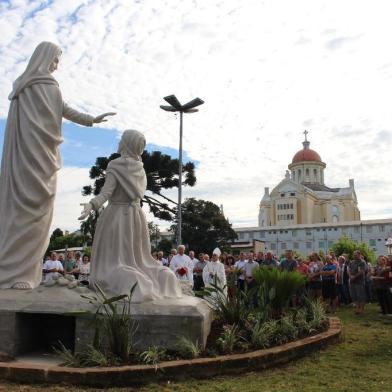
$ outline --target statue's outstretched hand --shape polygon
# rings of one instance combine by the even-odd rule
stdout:
[[[96,123],[107,122],[108,120],[104,117],[116,115],[116,113],[114,112],[108,112],[103,114],[102,114],[94,118],[93,122]]]
[[[84,208],[81,214],[78,219],[81,220],[83,220],[87,218],[92,210],[92,207],[91,203],[83,203],[81,204]]]

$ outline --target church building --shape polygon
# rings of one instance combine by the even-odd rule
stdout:
[[[305,131],[305,140],[303,144],[303,148],[294,155],[283,180],[270,192],[265,187],[265,193],[260,203],[258,226],[235,228],[238,238],[232,246],[233,253],[252,250],[270,251],[280,256],[288,249],[292,249],[303,255],[322,251],[326,253],[343,235],[357,242],[364,242],[379,255],[386,253],[385,244],[392,235],[392,219],[366,220],[361,220],[354,184],[354,180],[350,179],[348,187],[336,188],[328,187],[325,183],[325,173],[326,165],[317,152],[309,148],[311,143],[307,140],[307,131]]]
[[[349,180],[348,187],[336,188],[330,188],[324,182],[326,165],[317,152],[309,148],[310,143],[307,139],[307,131],[305,131],[305,140],[303,144],[303,148],[294,155],[283,180],[269,193],[269,188],[265,188],[265,193],[260,203],[259,216],[259,227],[286,226],[305,224],[327,223],[334,224],[351,221],[360,221],[360,214],[353,179]]]

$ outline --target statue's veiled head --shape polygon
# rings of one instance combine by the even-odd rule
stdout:
[[[53,43],[44,41],[39,44],[34,51],[31,57],[27,67],[25,73],[34,74],[43,74],[51,73],[57,68],[57,64],[62,53],[60,47]]]
[[[118,152],[124,157],[130,157],[139,161],[142,160],[141,156],[143,152],[146,145],[146,140],[143,134],[138,131],[134,130],[125,130],[121,138],[119,145]]]
[[[57,84],[51,73],[55,71],[61,55],[61,50],[59,46],[50,42],[41,42],[35,49],[23,74],[16,79],[13,85],[13,90],[9,96],[9,99],[15,99],[25,88],[37,83],[50,84]]]

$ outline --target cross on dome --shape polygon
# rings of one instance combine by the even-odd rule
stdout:
[[[305,135],[305,139],[303,143],[304,150],[305,149],[309,149],[310,142],[307,140],[307,136],[309,132],[306,130],[302,133]]]
[[[305,136],[305,142],[307,142],[307,134],[310,133],[306,130],[303,132]]]

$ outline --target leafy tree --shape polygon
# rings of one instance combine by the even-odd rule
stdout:
[[[158,244],[157,250],[160,251],[161,251],[166,255],[170,254],[171,249],[173,248],[173,244],[171,240],[167,238],[162,238],[160,242]]]
[[[88,247],[84,247],[83,251],[83,255],[87,255],[87,256],[91,257],[91,254],[92,250],[91,246],[86,246]]]
[[[63,249],[67,246],[68,248],[73,247],[82,247],[86,242],[87,237],[83,235],[69,234],[70,235],[65,235],[56,237],[50,240],[49,246],[48,247],[47,252],[58,249]]]
[[[83,235],[86,236],[88,245],[91,245],[95,232],[97,221],[100,214],[103,210],[103,206],[100,211],[97,211],[93,210],[90,214],[85,220],[81,222],[81,226],[80,229]]]
[[[225,250],[237,237],[237,235],[217,205],[209,201],[202,200],[198,200],[194,198],[189,198],[182,204],[182,242],[197,253],[202,252],[211,252],[215,247],[219,247],[221,250]],[[178,224],[174,223],[169,230],[176,232]]]
[[[148,204],[150,211],[157,218],[169,221],[173,221],[175,216],[175,208],[178,204],[166,196],[162,192],[167,189],[178,187],[179,183],[178,171],[179,163],[178,159],[174,159],[169,156],[158,151],[149,152],[145,150],[142,155],[142,158],[147,178],[147,189],[155,196],[145,195],[142,202]],[[119,157],[119,154],[114,153],[107,157],[97,157],[95,165],[90,168],[90,178],[94,180],[94,184],[83,187],[82,194],[86,196],[99,194],[105,182],[107,165],[110,161]],[[184,185],[194,186],[196,182],[193,162],[187,162],[183,166]],[[95,231],[95,226],[100,212],[94,212],[86,221],[82,223],[81,229],[84,234],[89,233],[93,238]]]
[[[159,227],[158,225],[153,223],[154,222],[148,222],[148,228],[150,239],[152,251],[157,251],[158,249],[158,243],[159,233],[160,235]]]
[[[60,237],[64,236],[64,232],[59,228],[56,228],[52,233],[51,238],[50,236],[50,241],[51,241],[59,237]]]
[[[331,250],[334,251],[337,256],[344,254],[348,254],[351,261],[353,254],[354,250],[360,250],[361,254],[364,256],[365,260],[371,263],[374,263],[376,259],[375,253],[370,249],[366,243],[361,242],[357,242],[351,239],[346,236],[342,236],[339,241],[332,246]]]

